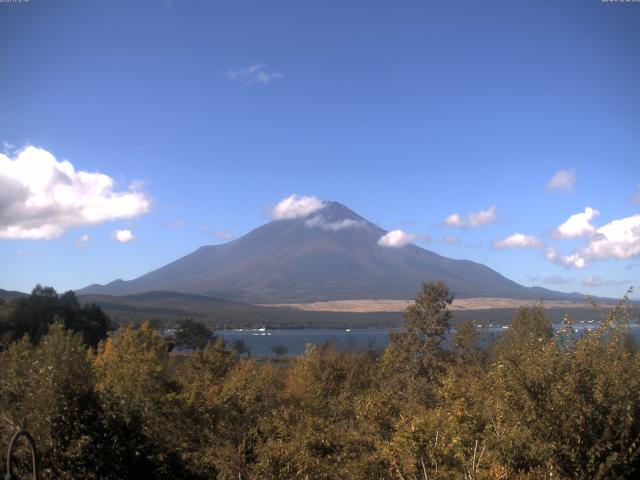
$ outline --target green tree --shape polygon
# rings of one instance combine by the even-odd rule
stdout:
[[[70,291],[60,295],[51,287],[44,287],[37,285],[29,296],[19,298],[16,302],[15,306],[8,316],[7,323],[7,328],[12,332],[14,339],[19,339],[26,335],[30,337],[32,343],[36,344],[46,333],[50,325],[58,318],[66,328],[81,334],[86,344],[95,347],[101,339],[105,338],[110,328],[110,320],[100,307],[94,304],[81,306],[74,292]]]
[[[404,324],[401,332],[390,334],[390,342],[381,359],[380,366],[380,381],[405,398],[410,397],[415,400],[427,404],[433,404],[436,400],[436,395],[438,384],[445,371],[450,357],[442,345],[450,326],[451,312],[448,308],[454,298],[442,281],[423,283],[421,291],[414,303],[410,304],[404,312]]]
[[[190,348],[194,350],[202,350],[206,345],[214,340],[215,336],[209,327],[202,322],[191,319],[185,319],[179,323],[178,329],[176,330],[175,343],[179,346]]]

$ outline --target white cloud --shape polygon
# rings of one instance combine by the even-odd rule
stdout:
[[[502,240],[494,241],[493,244],[494,248],[500,249],[517,248],[541,248],[544,246],[543,242],[536,237],[532,235],[526,235],[519,233],[515,233]]]
[[[389,232],[384,235],[379,239],[377,243],[382,246],[396,248],[402,247],[408,244],[412,244],[418,239],[416,235],[411,234],[398,229]]]
[[[246,68],[239,70],[230,70],[225,73],[226,78],[233,81],[238,81],[247,84],[259,83],[266,84],[273,80],[285,77],[282,73],[275,71],[267,71],[267,64],[253,64]]]
[[[30,146],[20,151],[14,159],[0,153],[0,238],[21,239],[50,239],[60,235],[70,228],[86,225],[98,224],[111,220],[132,218],[148,212],[151,200],[142,192],[131,189],[120,192],[114,191],[114,180],[107,175],[76,170],[69,161],[59,161],[50,153],[43,149]]]
[[[495,206],[491,206],[488,210],[482,210],[477,213],[473,213],[469,215],[468,222],[471,227],[475,227],[491,223],[495,220]]]
[[[496,206],[492,206],[487,209],[474,213],[470,213],[465,221],[458,213],[454,213],[448,216],[443,222],[444,226],[451,227],[459,227],[468,226],[474,228],[482,225],[491,223],[495,220],[496,214]]]
[[[624,259],[634,257],[640,255],[640,214],[613,221],[597,229],[595,234],[589,241],[587,247],[581,250],[581,255],[590,260],[613,258]]]
[[[364,222],[351,219],[345,219],[338,221],[330,222],[325,219],[322,215],[316,215],[305,221],[305,226],[312,228],[320,228],[325,230],[336,231],[352,228],[356,228],[365,226]]]
[[[460,243],[460,239],[458,236],[454,236],[453,235],[449,236],[446,236],[442,237],[443,241],[444,241],[448,244],[452,245],[456,245]]]
[[[560,275],[550,275],[552,276],[547,276],[542,278],[542,282],[545,284],[560,285],[564,285],[573,283],[573,278],[571,277],[567,277]]]
[[[547,191],[554,190],[560,190],[573,191],[575,186],[576,180],[575,171],[571,170],[558,170],[547,183],[545,188]]]
[[[443,221],[444,225],[451,227],[457,227],[464,226],[465,222],[464,221],[459,214],[455,213],[454,213],[450,215]]]
[[[221,231],[217,231],[212,233],[213,237],[221,241],[228,241],[234,238],[234,234],[230,231],[228,230],[225,230]]]
[[[564,256],[557,252],[553,247],[548,246],[544,248],[544,252],[546,259],[555,264],[560,265],[567,267],[575,267],[581,269],[586,267],[587,263],[585,259],[578,253],[574,253],[570,255]]]
[[[602,279],[598,276],[588,276],[583,280],[582,284],[586,286],[596,287],[601,285],[602,283]]]
[[[273,220],[277,220],[290,219],[307,216],[323,208],[325,204],[314,196],[298,196],[293,194],[279,202],[271,211],[271,216]]]
[[[113,232],[113,236],[115,240],[121,243],[127,243],[132,241],[136,238],[132,232],[131,230],[125,229],[119,229],[121,230],[116,230]]]
[[[579,269],[585,268],[587,266],[587,262],[585,258],[578,253],[574,253],[567,256],[563,256],[559,257],[558,261],[563,265],[569,267],[573,266]]]
[[[554,275],[546,276],[542,277],[538,275],[528,278],[533,283],[539,283],[555,285],[564,285],[574,283],[574,279],[575,278],[561,275]]]
[[[630,286],[631,280],[627,279],[623,280],[604,280],[600,277],[596,275],[597,276],[589,276],[585,278],[582,282],[583,286],[594,287],[601,287],[624,286],[622,285]]]
[[[577,238],[590,235],[595,232],[595,227],[589,222],[601,213],[600,212],[587,206],[584,212],[575,214],[569,217],[569,219],[555,229],[552,233],[553,238],[566,239]]]
[[[81,236],[76,240],[76,245],[81,246],[85,245],[89,242],[90,238],[91,237],[87,234],[85,234]]]
[[[558,252],[552,247],[546,247],[544,251],[545,257],[550,261],[554,263],[558,263],[558,260],[560,256]]]

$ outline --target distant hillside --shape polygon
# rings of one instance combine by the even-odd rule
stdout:
[[[289,303],[370,298],[399,299],[414,299],[423,281],[443,280],[457,297],[486,297],[562,299],[583,298],[578,294],[565,294],[538,287],[527,288],[512,281],[486,266],[472,261],[446,258],[415,245],[391,248],[378,245],[378,239],[387,232],[339,203],[331,202],[317,212],[303,218],[273,221],[227,244],[201,247],[192,253],[156,270],[130,281],[117,280],[106,285],[92,285],[78,291],[79,294],[127,295],[158,290],[207,295],[249,303]]]
[[[79,295],[79,300],[84,303],[97,303],[118,323],[137,323],[143,320],[156,320],[173,323],[185,318],[194,318],[205,322],[217,329],[228,328],[248,328],[266,326],[273,328],[336,327],[381,327],[400,326],[402,319],[401,313],[395,312],[354,313],[338,312],[306,312],[290,308],[265,307],[219,299],[211,297],[173,292],[153,292],[124,296],[92,295]]]
[[[22,296],[26,296],[27,294],[17,291],[9,291],[1,289],[0,290],[0,299],[7,300],[11,300],[22,297]]]
[[[402,325],[402,312],[342,312],[304,311],[288,308],[264,307],[219,299],[210,297],[172,292],[149,292],[144,294],[124,296],[88,295],[79,297],[80,302],[96,302],[118,323],[138,323],[144,320],[158,320],[172,324],[184,318],[194,318],[205,322],[217,329],[230,328],[248,328],[266,326],[272,328],[334,328],[397,327]],[[453,311],[453,323],[469,320],[484,323],[510,323],[517,308],[506,308],[484,309]],[[544,309],[554,322],[560,322],[565,314],[569,314],[575,321],[597,319],[599,314],[591,308],[567,307],[553,307]],[[636,304],[632,310],[632,316],[637,319],[640,315],[640,308]]]

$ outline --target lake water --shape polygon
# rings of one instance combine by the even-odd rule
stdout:
[[[224,338],[230,347],[238,340],[243,340],[253,356],[275,356],[273,349],[277,346],[285,346],[288,355],[299,355],[305,352],[305,344],[310,343],[316,345],[328,342],[334,342],[339,350],[346,351],[355,351],[359,349],[384,349],[388,343],[389,333],[400,329],[373,329],[311,329],[237,330],[220,330],[216,333]],[[505,331],[502,326],[481,328],[483,341],[488,342]],[[596,327],[597,323],[587,323],[574,324],[574,328],[579,331]],[[631,332],[638,342],[640,342],[640,326],[634,323],[630,327]],[[553,327],[560,328],[561,324]]]

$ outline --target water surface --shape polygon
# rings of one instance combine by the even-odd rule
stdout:
[[[388,345],[389,333],[400,329],[373,328],[369,329],[358,328],[360,329],[288,329],[230,330],[220,330],[216,333],[224,338],[230,347],[238,340],[243,340],[253,356],[275,356],[274,347],[279,346],[285,347],[287,355],[299,355],[304,353],[306,343],[317,345],[327,342],[333,342],[340,351],[353,351],[370,349],[377,350],[383,349]],[[484,344],[488,343],[506,330],[502,325],[480,328]],[[576,323],[573,328],[579,332],[584,332],[591,328],[597,328],[597,322]],[[640,342],[640,326],[634,322],[629,328],[636,341]],[[562,328],[562,325],[554,325],[555,329]]]

